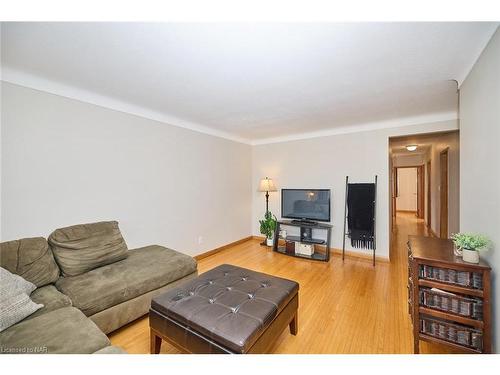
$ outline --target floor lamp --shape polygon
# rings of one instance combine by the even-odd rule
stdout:
[[[261,180],[259,186],[259,191],[261,192],[265,192],[266,202],[266,215],[269,211],[268,205],[269,201],[269,192],[273,192],[277,191],[276,187],[272,179],[266,177],[262,179]],[[264,241],[260,244],[262,245],[266,245],[266,239],[264,239]]]

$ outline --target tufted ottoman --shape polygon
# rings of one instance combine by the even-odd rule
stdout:
[[[297,335],[298,283],[290,280],[284,279],[226,264],[217,267],[165,293],[153,298],[149,314],[151,341],[151,353],[159,353],[162,338],[184,352],[197,353],[266,353],[285,328],[289,325],[291,334]]]

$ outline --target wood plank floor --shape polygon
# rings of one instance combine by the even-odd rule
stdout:
[[[327,263],[304,260],[274,253],[268,248],[260,246],[258,240],[250,240],[199,261],[199,273],[205,272],[220,264],[227,263],[278,276],[295,280],[300,283],[299,306],[299,334],[293,337],[287,330],[282,333],[271,351],[275,353],[413,353],[411,324],[407,311],[407,256],[406,243],[408,234],[428,235],[423,221],[415,218],[414,214],[400,213],[396,220],[397,225],[393,238],[391,263],[379,262],[374,269],[370,260],[347,258],[344,264],[337,254]],[[121,347],[130,353],[149,353],[149,335],[148,318],[144,317],[110,334],[111,343]],[[421,353],[452,353],[449,349],[443,346],[421,342]],[[161,349],[161,353],[179,353],[174,347],[164,342]]]

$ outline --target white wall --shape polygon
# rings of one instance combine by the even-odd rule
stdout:
[[[396,198],[396,207],[398,211],[417,211],[417,168],[399,168],[397,175],[398,191],[398,195]]]
[[[352,181],[371,181],[378,174],[377,219],[378,255],[388,257],[389,243],[388,137],[456,129],[457,121],[448,121],[254,146],[250,146],[195,132],[73,100],[3,82],[2,109],[2,240],[41,235],[46,236],[55,228],[78,223],[112,219],[118,220],[130,247],[159,243],[194,255],[251,235],[259,235],[258,222],[264,211],[264,195],[256,191],[259,179],[267,175],[275,179],[278,187],[330,188],[333,192],[332,221],[334,225],[332,246],[341,248],[344,207],[345,176],[349,175]],[[270,208],[279,215],[279,192],[270,194]]]
[[[117,219],[130,248],[150,244],[161,244],[194,255],[251,235],[251,150],[249,146],[66,98],[2,82],[2,241],[29,236],[48,236],[55,228],[79,223]],[[203,243],[197,243],[200,235]]]
[[[2,112],[2,106],[3,102],[2,97],[3,91],[2,89],[3,87],[0,80],[0,239],[2,239],[2,230],[3,224],[2,226],[3,221],[2,210],[3,205],[2,204],[2,200],[3,180],[2,182],[3,170],[2,165],[3,151],[1,139],[2,139],[2,131],[3,126],[2,125],[3,123],[1,114]],[[1,26],[0,28],[0,39],[1,37]],[[1,53],[1,47],[0,49],[0,55]],[[1,74],[1,68],[0,70],[0,76]]]
[[[493,248],[480,256],[487,260],[492,268],[493,280],[493,308],[494,342],[497,353],[500,349],[500,287],[499,283],[500,251],[500,158],[498,148],[500,140],[500,32],[498,29],[460,89],[460,134],[461,164],[460,175],[461,189],[460,202],[461,206],[460,217],[460,230],[464,231],[484,233],[493,241]]]
[[[349,175],[351,182],[371,182],[377,174],[379,181],[377,195],[377,255],[384,257],[389,257],[389,137],[411,134],[425,133],[457,129],[457,121],[445,121],[443,122],[338,135],[254,146],[252,150],[253,158],[252,182],[253,186],[253,235],[259,235],[258,219],[263,216],[265,209],[265,199],[263,193],[257,192],[259,179],[266,176],[274,179],[278,188],[332,188],[332,222],[334,226],[332,234],[332,246],[337,249],[342,247],[345,188],[345,176]],[[280,214],[280,192],[270,193],[270,208],[279,218]],[[351,250],[364,252],[363,250],[347,248]]]

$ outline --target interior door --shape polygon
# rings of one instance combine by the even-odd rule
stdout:
[[[396,201],[397,212],[401,211],[404,212],[411,212],[417,215],[418,208],[417,201],[418,186],[417,179],[417,167],[398,167],[397,172]]]
[[[440,154],[440,238],[448,238],[448,149],[444,149]]]

